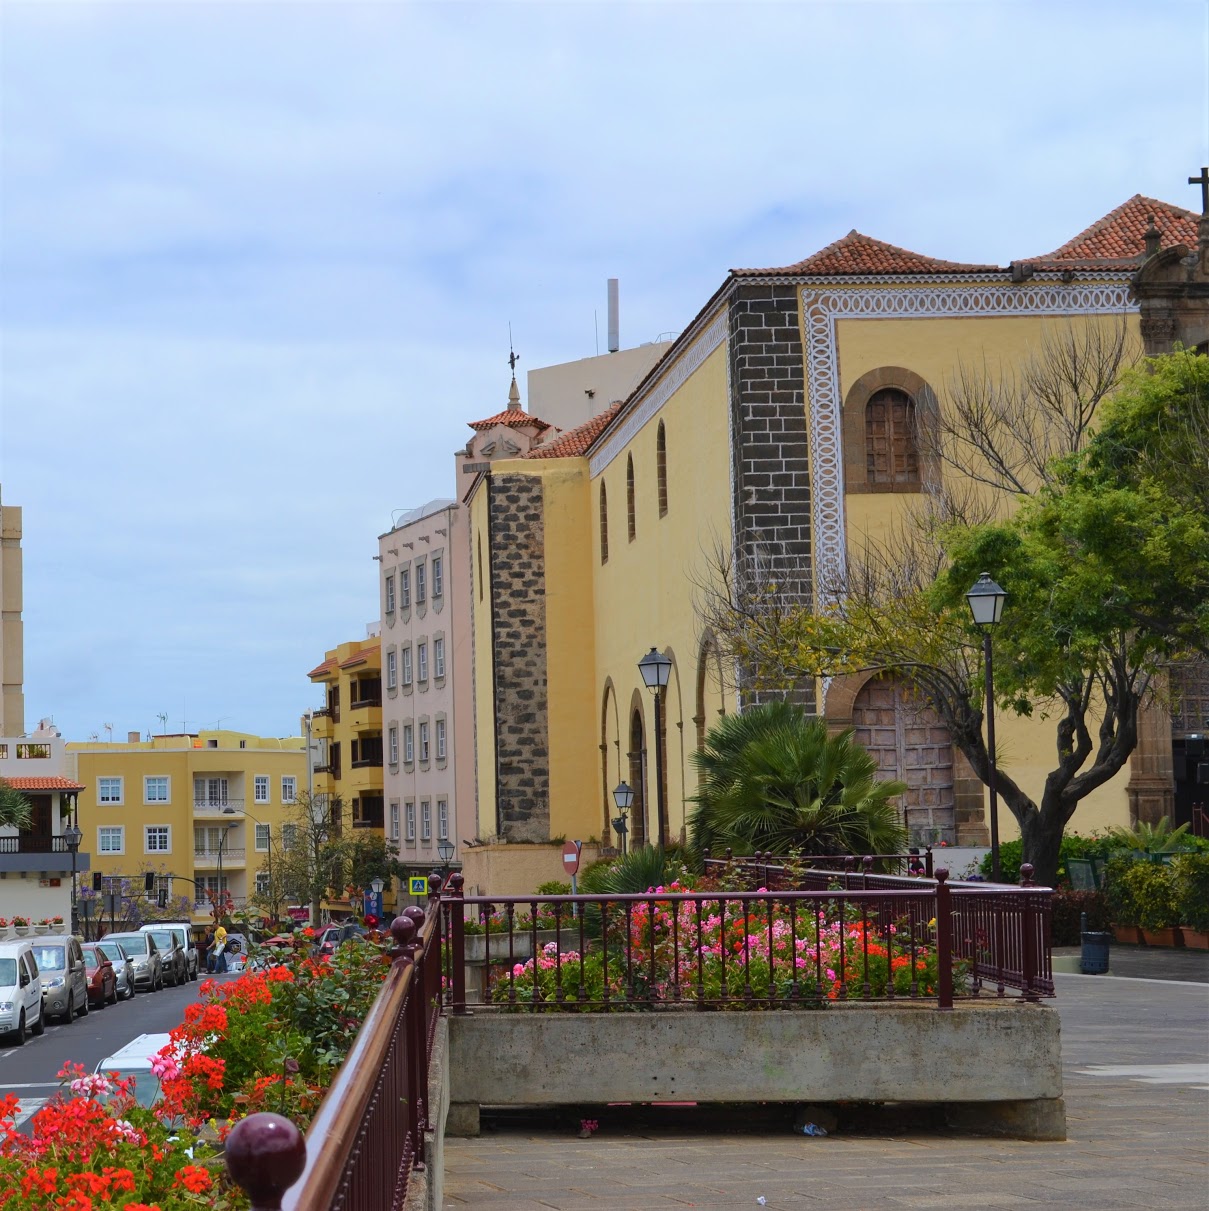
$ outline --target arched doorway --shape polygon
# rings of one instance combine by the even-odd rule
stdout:
[[[949,731],[935,711],[906,684],[893,677],[875,677],[866,682],[854,699],[852,717],[856,740],[877,760],[880,777],[904,781],[909,787],[900,804],[911,843],[955,843],[954,753]]]
[[[641,712],[636,707],[631,713],[629,754],[629,772],[628,781],[634,792],[634,797],[629,820],[630,827],[629,842],[632,849],[646,844],[648,834],[646,826],[646,764],[645,731]]]

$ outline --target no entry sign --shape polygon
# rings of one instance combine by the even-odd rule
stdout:
[[[582,842],[578,841],[567,841],[564,845],[562,853],[564,866],[568,874],[573,876],[578,872],[581,854]]]

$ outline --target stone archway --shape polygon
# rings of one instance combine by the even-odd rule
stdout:
[[[634,793],[633,803],[629,815],[629,844],[632,849],[646,844],[648,833],[646,825],[646,761],[645,728],[641,711],[636,707],[632,709],[629,733],[629,774],[628,781]]]
[[[934,709],[897,678],[877,677],[869,679],[856,695],[851,711],[856,740],[875,758],[882,778],[901,780],[909,786],[901,805],[911,843],[956,843],[954,752],[950,734]]]

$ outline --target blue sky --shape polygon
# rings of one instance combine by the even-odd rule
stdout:
[[[1137,191],[1193,207],[1199,196],[1183,182],[1209,160],[1209,2],[1196,0],[1135,3],[461,4],[237,2],[83,3],[7,0],[0,7],[0,477],[5,503],[24,507],[27,727],[49,714],[69,739],[180,725],[294,735],[300,711],[319,702],[305,672],[377,615],[376,538],[395,511],[456,491],[451,461],[472,420],[504,406],[510,322],[523,370],[595,353],[594,310],[604,319],[606,277],[620,277],[624,345],[684,327],[733,266],[790,264],[854,228],[937,257],[995,263],[1048,251]]]

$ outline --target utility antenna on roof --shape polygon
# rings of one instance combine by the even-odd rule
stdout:
[[[160,722],[161,728],[161,734],[166,734],[168,715],[166,712],[159,712],[156,716]]]

